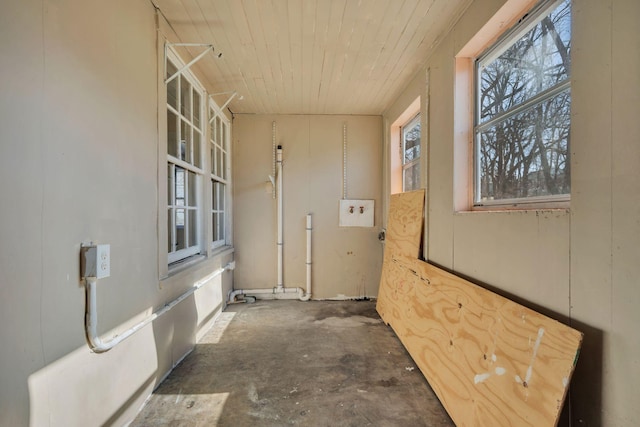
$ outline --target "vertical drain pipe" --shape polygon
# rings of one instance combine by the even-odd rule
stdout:
[[[283,285],[283,194],[282,196],[283,181],[282,172],[283,174],[282,161],[282,146],[278,144],[276,154],[276,163],[277,201],[277,291],[282,293]]]
[[[312,218],[311,214],[307,214],[306,223],[306,235],[307,239],[306,258],[306,294],[305,296],[308,300],[311,296],[311,272],[312,264],[311,249]]]

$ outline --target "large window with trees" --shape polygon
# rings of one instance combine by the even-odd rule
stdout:
[[[570,191],[570,165],[569,158],[571,93],[570,95],[571,0],[542,2],[476,61],[476,87],[474,171],[474,205],[480,206],[561,201],[568,202]]]

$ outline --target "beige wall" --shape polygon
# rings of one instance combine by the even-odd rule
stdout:
[[[233,124],[234,231],[236,255],[235,288],[271,288],[277,285],[276,252],[276,202],[272,197],[268,176],[272,173],[273,156],[272,123],[276,121],[276,141],[283,146],[284,287],[306,287],[305,262],[306,247],[305,222],[307,213],[313,214],[313,246],[312,293],[314,299],[375,296],[378,288],[383,246],[377,239],[381,224],[382,146],[381,117],[359,116],[235,115]],[[347,198],[375,200],[375,226],[371,228],[342,228],[338,226],[338,208],[343,188],[343,126],[347,124]]]
[[[434,52],[425,67],[430,69],[429,145],[425,148],[428,173],[423,180],[428,192],[427,251],[431,261],[470,277],[530,306],[571,324],[585,333],[585,340],[572,384],[571,407],[573,426],[624,426],[640,424],[640,412],[634,385],[640,380],[640,312],[635,306],[640,300],[638,248],[640,241],[640,123],[640,31],[634,17],[640,16],[640,4],[635,0],[582,0],[574,2],[572,64],[572,189],[570,210],[491,212],[454,212],[454,171],[457,166],[454,159],[454,56],[505,2],[484,0],[474,2],[453,29]],[[385,114],[385,123],[392,123],[410,101],[423,92],[425,70],[421,70],[403,94]]]
[[[86,343],[84,327],[85,291],[79,280],[80,244],[91,240],[111,245],[111,277],[98,282],[98,327],[101,334],[121,331],[188,289],[193,283],[230,260],[232,255],[213,257],[184,272],[159,282],[158,259],[158,108],[155,10],[148,1],[58,1],[6,0],[0,7],[0,188],[2,199],[0,222],[0,426],[81,426],[125,423],[133,417],[154,386],[193,346],[196,338],[219,310],[232,279],[229,273],[208,283],[170,312],[104,355],[91,353]]]

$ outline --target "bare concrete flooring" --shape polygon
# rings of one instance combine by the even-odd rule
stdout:
[[[212,329],[188,356],[157,389],[131,426],[281,426],[290,425],[313,426],[448,426],[454,425],[411,358],[390,328],[382,322],[372,301],[259,301],[253,304],[231,305],[218,319]]]

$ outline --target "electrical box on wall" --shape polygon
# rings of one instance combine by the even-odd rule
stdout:
[[[340,200],[339,221],[339,226],[344,227],[374,227],[374,200],[364,200],[344,199]]]
[[[109,277],[110,275],[110,245],[106,244],[92,245],[81,247],[81,274],[82,278],[87,278],[87,277],[99,279]]]

